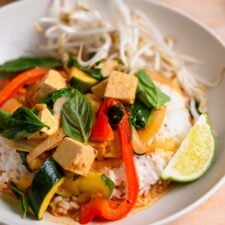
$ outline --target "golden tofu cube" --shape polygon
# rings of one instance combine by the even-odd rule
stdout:
[[[102,98],[104,98],[104,96],[108,80],[109,79],[106,79],[104,80],[99,83],[95,85],[91,88],[92,93],[97,96],[97,97],[101,99]]]
[[[97,97],[93,94],[89,93],[87,94],[86,95],[86,96],[90,101],[93,109],[96,114],[101,104],[100,98],[99,100],[98,97]]]
[[[136,77],[128,74],[116,71],[113,71],[109,77],[104,96],[106,98],[114,98],[122,101],[129,104],[133,104],[135,99],[136,92],[138,84],[138,81]]]
[[[108,77],[111,73],[111,72],[115,70],[118,65],[118,61],[116,60],[109,60],[105,61],[102,68],[102,72],[104,77]]]
[[[53,92],[67,87],[66,82],[66,81],[58,71],[54,70],[50,70],[45,76],[42,80],[40,84],[40,86],[36,94],[34,95],[33,100],[36,102],[41,99],[45,97],[49,94]]]
[[[53,134],[59,129],[59,119],[54,115],[50,112],[45,104],[37,104],[36,107],[39,111],[38,117],[44,124],[48,126],[41,129],[40,131],[36,132],[30,136],[29,135],[29,139],[44,139]]]
[[[19,108],[22,107],[22,103],[20,103],[17,99],[13,98],[11,98],[5,102],[1,108],[3,110],[8,112],[12,114],[14,112]]]
[[[83,176],[87,175],[91,168],[93,163],[96,156],[95,150],[89,145],[86,145],[82,143],[67,137],[66,137],[62,143],[58,147],[53,155],[53,157],[59,165],[61,165],[64,169]]]

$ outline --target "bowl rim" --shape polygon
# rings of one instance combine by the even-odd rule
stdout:
[[[225,173],[219,180],[219,181],[215,183],[211,189],[210,189],[203,195],[198,199],[191,204],[175,213],[171,214],[172,215],[147,225],[162,225],[167,224],[174,221],[190,212],[208,199],[214,194],[223,186],[225,186]],[[218,34],[205,24],[193,16],[188,13],[181,10],[173,6],[169,5],[164,2],[153,0],[141,0],[142,2],[146,2],[148,3],[172,12],[173,13],[183,17],[190,22],[196,24],[197,26],[205,31],[210,35],[223,47],[223,48],[225,52],[225,40],[222,39]],[[32,1],[30,0],[20,0],[22,1],[18,1],[12,2],[1,7],[0,8],[0,13],[11,8],[17,7],[18,4],[25,4],[29,1]],[[5,221],[2,221],[5,225],[6,225]],[[31,0],[34,1],[38,1],[36,0]],[[1,219],[0,218],[0,222],[1,224]]]

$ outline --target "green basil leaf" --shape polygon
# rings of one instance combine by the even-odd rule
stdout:
[[[45,103],[48,107],[49,109],[53,109],[53,105],[57,99],[63,96],[70,97],[72,93],[72,90],[68,88],[64,88],[59,90],[58,90],[52,93],[51,93],[45,97],[45,98],[40,101],[41,103]]]
[[[43,123],[42,123],[40,119],[37,117],[33,111],[27,108],[23,107],[21,107],[16,110],[12,115],[2,110],[0,110],[0,122],[1,120],[0,127],[0,135],[9,139],[18,140],[16,139],[21,139],[27,137],[33,133],[40,130],[44,127],[48,127]]]
[[[101,69],[97,68],[92,68],[84,67],[79,64],[77,60],[74,56],[71,56],[68,63],[68,67],[76,67],[82,71],[86,73],[97,80],[101,80],[105,78],[103,77]]]
[[[11,185],[11,190],[14,192],[18,199],[20,199],[22,208],[22,212],[23,212],[22,216],[24,219],[27,215],[27,214],[29,207],[29,200],[26,194],[21,190],[16,187],[12,186]]]
[[[65,134],[74,139],[81,142],[86,143],[87,143],[89,138],[94,121],[94,113],[93,109],[89,100],[77,90],[75,92],[69,100],[63,105],[62,114],[62,121],[63,127]]]
[[[148,122],[151,112],[152,109],[143,104],[141,101],[136,100],[134,104],[130,107],[130,116],[129,116],[131,124],[137,129],[141,129],[145,128]]]
[[[146,106],[150,107],[154,106],[152,107],[158,108],[163,105],[167,102],[170,101],[170,97],[165,94],[162,92],[160,90],[153,82],[151,78],[149,77],[145,71],[146,70],[140,70],[136,75],[137,77],[139,82],[138,87],[138,99],[140,99]]]
[[[14,73],[23,71],[29,69],[37,67],[42,67],[53,68],[62,66],[62,62],[56,59],[51,58],[47,57],[42,58],[38,57],[22,57],[17,59],[8,61],[1,65],[0,66],[0,72],[3,73]]]

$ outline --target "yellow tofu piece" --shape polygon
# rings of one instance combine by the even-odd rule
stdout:
[[[55,91],[60,89],[65,88],[67,87],[65,78],[63,78],[63,77],[58,71],[54,70],[50,70],[41,81],[39,89],[38,89],[33,98],[34,102],[39,102],[37,101],[45,97],[49,94]]]
[[[116,71],[113,71],[109,77],[108,82],[106,86],[104,97],[107,98],[115,98],[129,104],[133,104],[135,99],[136,92],[138,84],[138,81],[136,77],[128,74]]]
[[[89,93],[87,94],[86,95],[86,96],[90,101],[93,109],[95,113],[97,112],[101,104],[101,100],[93,94]]]
[[[48,126],[41,129],[40,131],[36,132],[30,136],[29,135],[29,139],[44,139],[53,134],[59,129],[59,119],[54,115],[50,112],[45,104],[37,104],[36,107],[39,111],[39,112],[38,116],[41,121]]]
[[[12,113],[16,111],[19,107],[22,107],[22,105],[18,100],[14,98],[11,98],[9,99],[5,102],[1,108],[3,110],[9,112],[7,113]]]
[[[109,79],[106,79],[102,81],[95,85],[91,88],[92,93],[97,96],[97,97],[101,99],[105,97],[104,96],[108,80]]]
[[[108,77],[111,73],[114,69],[115,70],[118,65],[118,61],[116,60],[109,60],[105,61],[102,67],[102,72],[104,77]]]
[[[59,165],[61,165],[64,169],[83,176],[87,175],[91,168],[93,163],[96,156],[95,150],[90,145],[86,145],[71,138],[66,137],[63,141],[58,147],[53,155],[53,157]]]

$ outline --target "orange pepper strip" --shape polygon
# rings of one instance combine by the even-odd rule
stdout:
[[[11,80],[4,88],[0,93],[0,107],[22,87],[26,84],[30,82],[34,82],[42,78],[49,70],[50,69],[44,68],[35,68],[21,73]]]
[[[82,224],[87,223],[94,219],[97,216],[103,219],[110,220],[118,220],[124,217],[131,211],[134,206],[138,196],[139,185],[138,184],[138,179],[134,162],[133,157],[133,152],[131,140],[130,135],[130,126],[127,113],[125,113],[122,119],[118,125],[118,134],[119,136],[121,153],[125,168],[125,171],[127,179],[127,184],[128,190],[127,199],[126,199],[120,203],[107,199],[104,197],[99,195],[93,196],[90,202],[85,205],[81,207],[80,216],[80,223]],[[115,104],[120,104],[119,101],[113,99],[109,99],[105,101],[100,109],[104,110],[104,113],[111,106]],[[98,124],[98,120],[102,120],[98,115],[96,124]],[[97,114],[101,116],[101,113]]]

